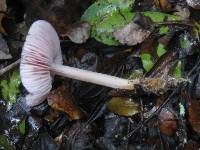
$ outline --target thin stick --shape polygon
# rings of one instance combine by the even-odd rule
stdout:
[[[0,70],[0,76],[7,72],[8,71],[12,69],[18,65],[20,63],[21,59],[18,59],[18,60],[11,64]]]

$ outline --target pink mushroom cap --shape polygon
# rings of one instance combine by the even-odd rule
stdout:
[[[52,63],[58,64],[62,64],[63,63],[62,58],[59,38],[55,30],[51,24],[46,21],[42,20],[38,20],[32,24],[30,28],[24,44],[21,56],[20,70],[20,74],[22,82],[24,86],[29,93],[26,97],[26,101],[27,105],[32,106],[38,105],[39,104],[46,99],[47,94],[49,93],[52,87],[53,74],[50,73],[50,69],[49,69]]]

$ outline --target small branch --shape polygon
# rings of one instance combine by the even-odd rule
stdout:
[[[18,59],[18,60],[11,64],[0,70],[0,76],[9,71],[15,67],[20,63],[21,59]]]
[[[154,26],[157,27],[161,25],[185,25],[190,27],[194,27],[194,25],[188,22],[183,22],[173,21],[169,21],[167,22],[163,22],[155,23]]]

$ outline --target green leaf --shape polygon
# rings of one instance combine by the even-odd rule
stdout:
[[[9,88],[7,80],[2,80],[0,86],[1,84],[1,90],[2,88],[1,92],[4,99],[7,100],[9,97]]]
[[[16,103],[16,96],[19,92],[19,88],[20,82],[21,84],[19,72],[15,71],[14,71],[10,77],[9,81],[5,80],[1,81],[1,89],[2,95],[5,101],[6,100],[7,100],[12,103]]]
[[[164,23],[166,21],[178,21],[182,20],[182,17],[175,15],[168,14],[160,12],[157,12],[148,11],[141,13],[145,16],[146,16],[150,17],[152,21],[156,23],[160,23],[162,22]]]
[[[119,43],[114,39],[112,34],[115,30],[120,28],[124,26],[129,23],[132,19],[134,15],[134,14],[131,10],[131,6],[134,2],[134,0],[107,0],[99,0],[90,6],[85,12],[82,17],[82,20],[88,22],[92,27],[91,36],[95,38],[97,40],[105,44],[110,45],[119,45]]]
[[[0,149],[11,150],[15,150],[15,149],[8,141],[7,137],[4,135],[0,135]]]
[[[122,116],[132,116],[138,113],[139,111],[139,105],[136,103],[131,100],[133,99],[122,97],[113,97],[109,103],[107,104],[107,108],[112,112]]]
[[[24,135],[25,133],[25,120],[23,120],[19,125],[19,129],[20,133]]]
[[[180,78],[182,77],[182,71],[181,67],[182,69],[182,65],[181,61],[178,61],[178,62],[175,68],[174,72],[174,76],[179,79]]]
[[[166,51],[165,46],[161,43],[159,43],[157,49],[157,54],[159,57],[163,55]]]
[[[141,54],[140,56],[142,60],[143,66],[144,68],[147,72],[153,67],[154,63],[151,55],[147,53],[143,53],[145,54]]]
[[[159,33],[161,34],[165,34],[169,32],[169,27],[167,26],[161,26],[159,29]]]
[[[181,48],[186,49],[190,47],[191,46],[191,42],[189,40],[187,35],[183,35],[185,36],[181,36],[180,40],[180,44]]]
[[[91,25],[92,29],[91,30],[91,37],[95,38],[98,41],[108,45],[119,45],[119,42],[114,39],[113,36],[113,32],[120,28],[124,27],[126,25],[131,22],[135,15],[135,14],[136,13],[132,12],[132,7],[130,7],[134,4],[135,0],[99,0],[91,5],[84,13],[82,16],[82,21],[86,21],[87,22]],[[148,11],[146,12],[140,12],[145,16],[147,16],[151,18],[153,22],[175,21],[181,20],[181,17],[160,12],[154,12]]]

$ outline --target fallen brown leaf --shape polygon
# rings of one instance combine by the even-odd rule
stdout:
[[[162,133],[167,135],[170,136],[174,135],[177,128],[177,123],[175,117],[172,112],[170,112],[167,108],[163,108],[160,113],[159,115],[160,125],[159,123],[160,130]]]
[[[189,98],[190,104],[188,110],[189,117],[189,121],[194,131],[198,133],[200,136],[200,101],[192,99],[193,98]]]
[[[79,119],[83,117],[83,114],[77,106],[72,102],[72,98],[68,89],[66,86],[63,85],[59,87],[51,92],[50,93],[48,96],[48,102],[51,107],[58,110],[66,112],[69,116],[71,120],[75,120]]]
[[[113,35],[117,41],[118,40],[121,44],[126,44],[130,46],[138,44],[142,42],[149,36],[151,32],[145,29],[143,29],[137,24],[133,22],[132,22],[128,24],[124,27],[114,32]]]
[[[139,104],[135,102],[130,98],[122,97],[113,97],[107,105],[108,109],[112,112],[122,116],[132,116],[138,113],[139,113]]]
[[[2,25],[2,21],[5,16],[5,14],[0,12],[0,33],[2,33],[6,35],[7,34],[4,29]]]
[[[85,22],[81,23],[76,23],[76,24],[71,26],[68,30],[67,33],[62,35],[62,36],[66,36],[65,35],[69,37],[72,42],[80,44],[86,42],[87,38],[88,39],[90,35],[90,25],[88,23],[84,23]]]

